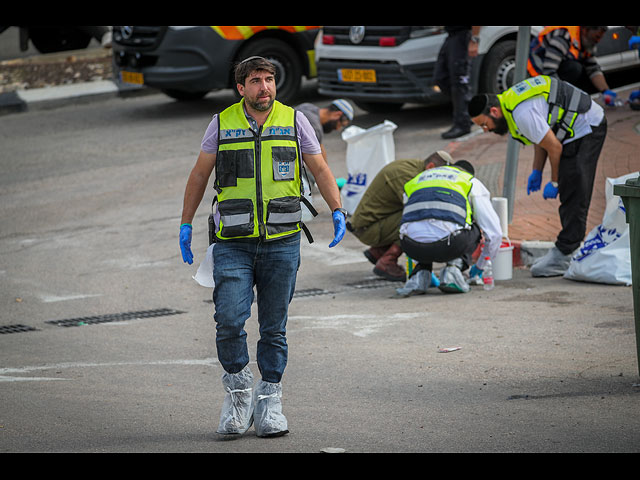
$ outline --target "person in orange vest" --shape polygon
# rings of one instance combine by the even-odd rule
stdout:
[[[617,94],[610,89],[603,73],[594,55],[596,47],[607,30],[608,26],[546,26],[532,42],[527,68],[529,75],[533,76],[542,75],[556,76],[586,91],[592,87],[602,94],[606,105],[614,106]]]

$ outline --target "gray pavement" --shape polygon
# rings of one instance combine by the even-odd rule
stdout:
[[[640,381],[636,349],[631,288],[569,281],[561,278],[534,279],[526,268],[515,268],[512,280],[499,281],[490,293],[476,286],[469,295],[446,295],[437,290],[403,300],[395,296],[396,286],[373,277],[359,242],[349,234],[337,248],[328,250],[332,229],[329,211],[319,202],[320,216],[311,223],[315,244],[302,243],[302,263],[288,324],[289,364],[285,373],[283,402],[291,434],[271,441],[257,438],[253,430],[233,442],[214,435],[223,393],[215,351],[211,291],[191,280],[207,244],[203,234],[194,238],[195,265],[187,268],[178,256],[177,227],[185,179],[196,153],[170,143],[172,138],[191,136],[184,143],[197,146],[209,107],[191,111],[150,96],[116,106],[103,102],[104,119],[93,118],[90,105],[67,105],[60,108],[61,133],[51,127],[59,112],[0,117],[5,154],[0,154],[0,165],[6,173],[0,187],[0,326],[23,325],[25,330],[0,335],[0,452],[272,452],[313,453],[332,447],[348,452],[640,452]],[[257,329],[254,312],[247,329],[254,375]],[[90,139],[86,146],[69,143],[78,130]],[[206,224],[207,205],[199,209],[196,222]],[[37,126],[29,140],[20,136],[28,124]],[[334,173],[342,174],[342,158],[334,156]],[[134,117],[140,130],[118,121]],[[106,314],[147,312],[107,319]],[[71,319],[75,327],[48,322]],[[114,132],[103,136],[103,124],[109,124]],[[340,140],[333,138],[329,150],[335,151]],[[145,129],[149,136],[141,144],[139,136]],[[460,349],[441,354],[442,347]]]

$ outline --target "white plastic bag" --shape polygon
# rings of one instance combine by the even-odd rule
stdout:
[[[573,257],[564,278],[580,281],[630,286],[632,282],[631,275],[630,242],[628,225],[626,221],[624,206],[621,197],[613,195],[613,185],[618,184],[624,184],[627,178],[637,178],[640,172],[636,172],[613,179],[607,177],[605,186],[606,206],[602,223],[593,229],[587,236],[582,246]]]
[[[378,172],[387,164],[395,160],[395,147],[393,137],[393,133],[398,126],[392,122],[385,119],[383,123],[365,130],[354,125],[344,130],[341,138],[347,142],[346,160],[348,175],[348,181],[341,190],[342,204],[349,214],[353,214],[364,192]]]
[[[213,254],[213,247],[217,244],[213,243],[208,248],[204,260],[200,264],[196,273],[192,278],[202,286],[205,287],[212,288],[215,286],[213,276],[213,269],[214,265]]]

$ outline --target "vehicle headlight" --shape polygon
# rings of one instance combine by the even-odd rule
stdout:
[[[444,32],[444,26],[411,26],[410,33],[410,38],[416,38],[435,35],[440,34]]]

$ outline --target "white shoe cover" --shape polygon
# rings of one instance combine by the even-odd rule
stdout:
[[[571,260],[571,254],[566,255],[561,252],[554,246],[543,256],[534,262],[530,269],[531,275],[534,277],[550,277],[563,275],[569,267]]]
[[[281,396],[282,396],[282,383],[271,383],[260,380],[256,386],[254,394],[254,402],[255,406],[254,413],[254,419],[256,434],[259,437],[274,437],[289,434],[287,420],[282,412]]]
[[[224,387],[227,392],[224,399],[217,433],[224,435],[236,435],[245,433],[250,427],[253,421],[253,412],[254,408],[253,397],[253,375],[249,367],[245,367],[243,370],[236,374],[232,374],[225,372],[222,377],[222,382]]]
[[[470,288],[465,279],[461,271],[457,266],[452,265],[448,265],[443,268],[440,274],[440,284],[437,288],[446,293],[465,293],[469,292]]]
[[[398,295],[406,297],[413,295],[427,294],[427,290],[431,283],[431,272],[426,270],[419,270],[412,275],[405,283],[404,287],[396,289]]]

